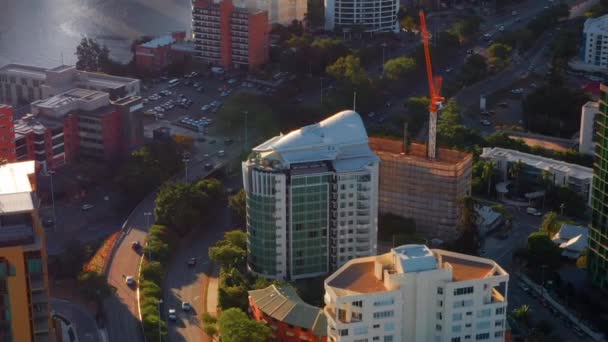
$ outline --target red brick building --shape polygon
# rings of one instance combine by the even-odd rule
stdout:
[[[272,329],[271,340],[282,342],[300,342],[304,341],[317,342],[327,342],[327,320],[322,310],[306,303],[299,297],[293,288],[289,286],[281,287],[272,285],[264,289],[249,291],[249,303],[251,314],[254,319],[267,325]]]
[[[119,159],[143,143],[143,128],[141,117],[142,102],[140,97],[130,96],[110,102],[108,93],[84,89],[75,89],[31,104],[32,113],[13,123],[14,131],[15,156],[17,160],[36,160],[38,169],[54,169],[79,157],[110,161]]]
[[[136,46],[135,57],[135,61],[136,69],[140,72],[158,73],[162,71],[170,65],[174,63],[189,63],[194,50],[192,45],[185,42],[186,31],[172,33],[167,35],[160,36],[148,42]]]
[[[13,124],[13,109],[11,106],[0,104],[0,158],[6,159],[7,161],[12,162],[16,161],[15,142],[15,136]]]
[[[258,69],[268,61],[269,55],[269,27],[268,12],[248,9],[234,6],[231,0],[223,0],[218,4],[210,0],[195,0],[193,4],[192,27],[195,43],[195,56],[212,64],[220,65],[227,69],[238,68]]]

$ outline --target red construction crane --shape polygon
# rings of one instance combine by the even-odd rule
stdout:
[[[435,76],[433,73],[429,42],[429,36],[424,13],[421,9],[419,13],[420,19],[420,29],[424,50],[427,75],[429,86],[429,98],[430,102],[429,109],[429,133],[427,149],[427,156],[432,159],[436,159],[436,143],[437,121],[437,113],[445,99],[440,94],[442,80],[441,76]]]

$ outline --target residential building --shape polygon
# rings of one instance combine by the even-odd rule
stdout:
[[[383,138],[370,137],[370,148],[381,158],[379,184],[379,210],[381,214],[387,213],[415,219],[417,231],[430,238],[438,238],[444,240],[451,240],[457,237],[458,233],[457,227],[460,216],[459,200],[471,194],[472,168],[472,154],[439,148],[435,160],[427,158],[426,146],[421,144],[410,144],[406,150],[403,141]]]
[[[257,69],[266,63],[269,57],[269,31],[268,12],[239,7],[235,7],[231,0],[225,0],[215,3],[211,0],[194,0],[192,13],[192,30],[195,48],[195,57],[214,65],[219,65],[227,69],[235,68],[242,69]]]
[[[73,66],[60,66],[48,69],[39,67],[15,64],[9,64],[0,68],[0,103],[15,105],[26,104],[43,99],[77,88],[107,92],[112,100],[132,95],[140,95],[140,80],[78,70]]]
[[[244,187],[247,197],[248,267],[250,271],[263,277],[295,279],[324,275],[353,258],[375,254],[377,247],[378,158],[369,148],[367,134],[360,116],[353,111],[342,111],[318,123],[300,128],[285,135],[279,135],[254,148],[250,157],[242,164]]]
[[[581,120],[579,136],[579,152],[584,154],[593,155],[595,150],[596,127],[595,120],[596,115],[599,110],[598,102],[589,101],[582,106],[581,116]]]
[[[255,9],[268,12],[268,16],[269,24],[272,25],[279,24],[285,26],[289,26],[295,20],[302,22],[305,20],[305,16],[307,12],[307,0],[258,0],[254,1],[238,0],[234,0],[237,7],[247,7],[251,9]]]
[[[590,18],[585,21],[583,29],[583,41],[581,49],[581,58],[584,63],[602,69],[606,69],[608,66],[608,14],[597,18]]]
[[[157,37],[147,42],[140,44],[135,47],[135,66],[138,71],[154,71],[158,72],[166,68],[171,62],[171,46],[175,43],[184,41],[186,35],[185,31],[181,31]]]
[[[249,291],[249,305],[251,314],[254,319],[265,324],[271,328],[272,332],[271,339],[275,341],[294,341],[327,342],[327,321],[322,309],[305,303],[298,295],[293,287],[288,285],[279,287],[275,285],[271,285],[263,289]]]
[[[514,163],[523,162],[524,166],[521,176],[529,182],[540,182],[549,175],[554,185],[567,187],[577,193],[590,205],[591,203],[591,184],[594,171],[590,168],[545,157],[530,154],[518,151],[495,147],[493,148],[484,148],[480,157],[486,160],[491,160],[495,162],[498,174],[500,179],[506,181],[510,179],[509,171]]]
[[[399,0],[373,0],[369,1],[359,0],[325,0],[325,30],[341,29],[345,31],[361,28],[366,32],[393,32],[398,33],[400,29],[400,25],[397,16],[399,9]]]
[[[580,226],[569,224],[562,224],[559,231],[552,237],[552,241],[562,249],[562,256],[573,259],[577,259],[587,248],[588,244],[588,227]]]
[[[47,341],[54,341],[49,304],[49,293],[45,231],[41,224],[38,212],[38,201],[36,195],[35,163],[31,161],[11,163],[0,166],[0,216],[0,341],[38,342]]]
[[[11,106],[0,104],[0,159],[4,159],[8,161],[15,161],[16,159],[15,134],[13,126],[13,109]]]
[[[599,111],[596,115],[597,128],[596,135],[595,158],[591,199],[592,219],[589,234],[589,249],[587,257],[588,263],[588,270],[592,283],[596,286],[604,290],[608,290],[608,87],[602,84],[601,89],[602,93],[599,103]]]
[[[349,261],[325,280],[325,313],[328,323],[328,339],[333,342],[360,341],[408,342],[445,341],[505,341],[509,275],[495,262],[488,259],[436,249],[432,250],[423,245],[405,245],[391,249],[388,254],[359,258]]]
[[[75,127],[74,117],[68,117],[70,123],[66,125],[63,121],[42,117],[38,118],[32,114],[27,114],[22,119],[16,120],[14,125],[16,150],[16,156],[18,161],[35,160],[38,169],[46,170],[55,169],[63,165],[72,160],[76,157],[78,142],[78,135],[68,129],[67,132],[63,126]]]

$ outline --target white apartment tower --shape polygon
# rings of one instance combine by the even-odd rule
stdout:
[[[367,134],[360,116],[353,111],[343,111],[315,124],[273,138],[254,148],[249,159],[242,164],[244,186],[247,198],[248,267],[251,272],[269,278],[300,279],[326,274],[352,259],[376,254],[377,240],[378,157],[369,148]]]
[[[367,32],[399,32],[399,24],[397,16],[399,9],[399,0],[325,0],[325,30],[332,30],[340,28],[346,31],[354,28],[361,27]]]
[[[504,341],[506,322],[508,274],[493,260],[440,250],[432,250],[423,245],[405,245],[393,249],[387,254],[355,259],[348,262],[325,280],[325,313],[328,323],[328,342],[376,341],[385,342],[431,342]]]
[[[581,120],[579,136],[579,152],[590,155],[594,155],[595,151],[596,127],[596,123],[595,119],[596,115],[599,111],[599,103],[597,102],[589,101],[582,106],[581,115]]]
[[[608,14],[597,18],[590,18],[585,21],[583,30],[582,59],[587,64],[602,68],[608,68]]]

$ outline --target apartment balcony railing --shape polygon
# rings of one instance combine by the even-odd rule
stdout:
[[[16,245],[27,244],[33,243],[35,239],[33,228],[31,225],[23,224],[16,224],[18,225],[0,226],[0,247],[12,246]]]

